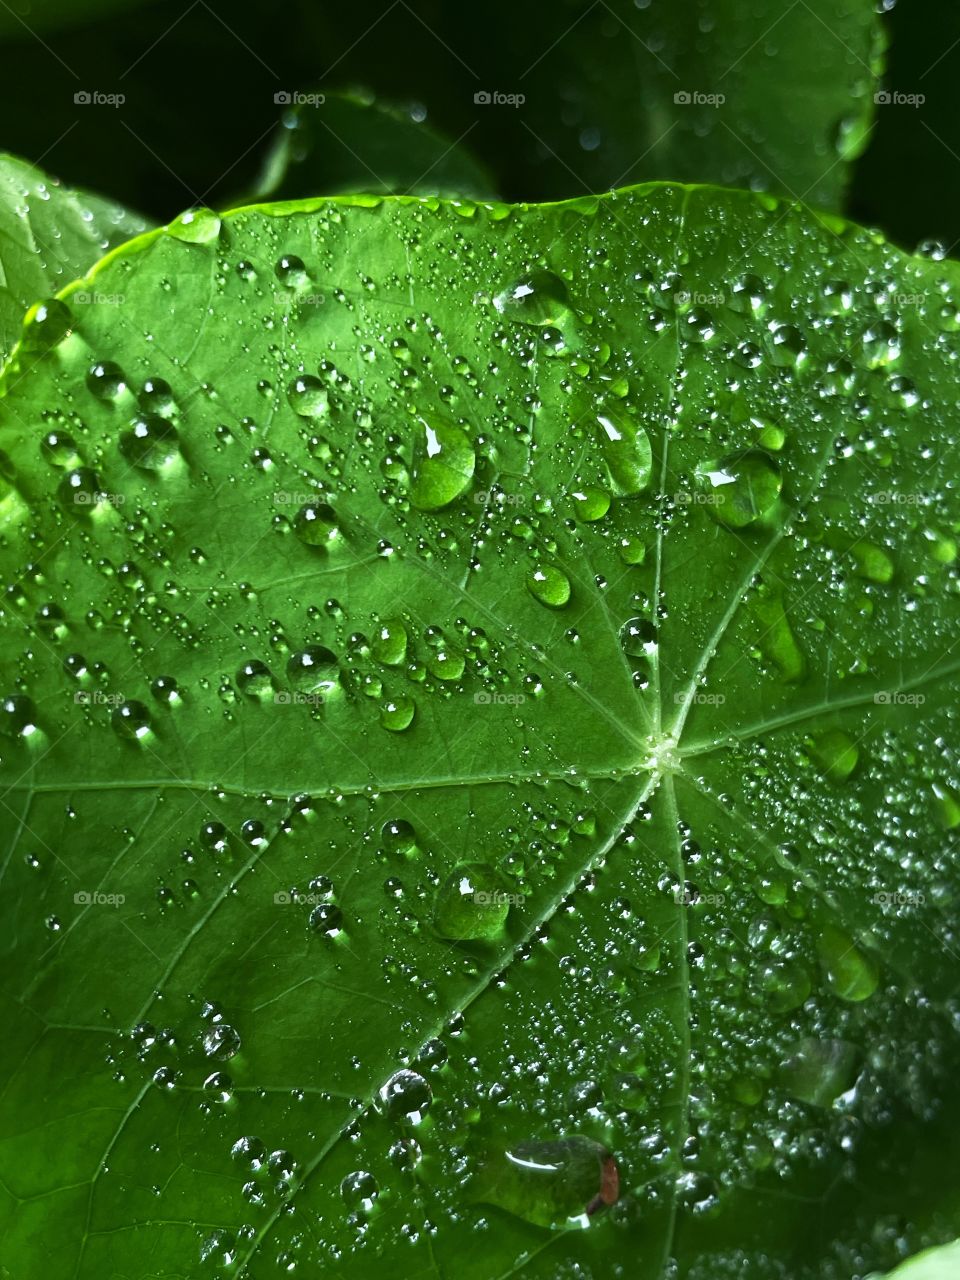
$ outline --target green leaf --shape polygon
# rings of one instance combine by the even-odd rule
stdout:
[[[960,1240],[952,1243],[925,1251],[909,1259],[889,1273],[887,1280],[953,1280],[960,1268]]]
[[[499,189],[521,199],[558,198],[654,179],[716,182],[780,192],[835,211],[842,207],[851,162],[865,147],[874,117],[874,94],[883,65],[885,38],[876,0],[812,0],[787,5],[777,0],[672,0],[668,2],[561,0],[549,6],[494,0],[466,17],[458,8],[433,3],[417,14],[370,3],[329,12],[324,43],[336,76],[359,79],[388,96],[418,93],[435,121],[455,138],[472,125],[469,144],[497,176]],[[409,63],[415,57],[419,73],[411,79]]]
[[[955,265],[905,257],[874,235],[763,196],[657,184],[590,200],[524,207],[362,197],[196,214],[120,249],[31,322],[0,383],[3,472],[3,1010],[0,1221],[5,1265],[54,1280],[143,1275],[533,1276],[676,1274],[694,1280],[839,1280],[944,1238],[929,1209],[957,1192],[956,997],[960,593],[957,588]]]
[[[883,32],[874,0],[819,0],[787,6],[775,0],[719,0],[707,6],[681,2],[638,5],[629,0],[593,5],[575,0],[553,6],[547,33],[540,8],[499,1],[494,10],[508,53],[497,65],[498,88],[525,95],[521,108],[488,107],[516,120],[514,131],[531,166],[540,168],[539,189],[566,195],[576,182],[593,191],[656,178],[715,182],[780,192],[826,208],[841,209],[850,163],[865,147],[874,113],[873,95],[883,63]]]
[[[453,197],[488,198],[494,193],[491,177],[458,140],[448,139],[408,113],[357,94],[315,93],[285,95],[292,99],[252,197],[290,199],[353,193],[437,195]]]
[[[91,267],[109,249],[145,231],[147,222],[112,202],[86,192],[73,190],[26,162],[10,155],[0,155],[0,344],[0,360],[4,359],[18,338],[25,312],[32,304],[51,295]]]
[[[0,11],[0,37],[29,38],[39,32],[79,25],[107,17],[121,10],[135,8],[152,0],[69,0],[69,4],[62,0],[6,0]]]

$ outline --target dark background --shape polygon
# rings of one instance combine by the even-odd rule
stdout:
[[[528,64],[530,50],[550,46],[552,22],[563,37],[570,8],[530,0],[464,5],[438,0],[332,3],[327,0],[286,0],[272,4],[242,0],[156,0],[61,30],[5,20],[0,83],[1,147],[41,165],[64,180],[107,194],[161,222],[196,202],[223,206],[247,195],[263,163],[279,114],[273,97],[279,90],[363,87],[398,105],[418,104],[432,124],[456,140],[469,130],[468,148],[489,166],[503,199],[532,200],[582,194],[577,153],[558,159],[540,154],[515,111],[475,111],[472,98],[477,76],[509,82],[509,67]],[[878,110],[868,150],[855,164],[846,210],[855,220],[876,226],[908,249],[929,237],[941,238],[952,251],[960,240],[960,121],[955,87],[960,81],[960,6],[943,0],[903,0],[883,17],[891,35],[886,85],[927,96],[917,109]],[[126,94],[121,111],[104,106],[76,110],[73,94],[83,89]],[[545,79],[560,114],[564,109],[565,86]],[[644,180],[642,160],[629,180]]]

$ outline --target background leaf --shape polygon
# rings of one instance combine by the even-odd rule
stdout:
[[[371,100],[363,94],[303,94],[307,103],[288,107],[261,176],[250,196],[254,199],[291,199],[351,193],[436,195],[488,198],[494,194],[492,178],[470,154],[463,138],[455,140],[442,136],[409,113]]]
[[[188,7],[168,0],[73,31],[17,42],[0,93],[9,149],[30,156],[44,155],[64,178],[105,192],[164,221],[189,204],[221,204],[254,187],[278,119],[277,95],[312,87],[328,92],[364,85],[380,98],[409,107],[452,140],[463,139],[494,176],[499,194],[517,200],[554,199],[652,178],[726,182],[773,189],[839,210],[849,167],[869,129],[882,32],[872,0],[816,0],[784,6],[776,0],[715,0],[709,5],[663,0],[639,7],[628,0],[561,0],[552,6],[519,6],[498,0],[468,13],[437,0],[392,4],[287,4],[280,14],[251,0],[206,0]],[[125,96],[121,105],[74,104],[76,92]]]
[[[0,155],[0,360],[4,359],[18,338],[26,310],[37,301],[47,297],[89,269],[109,249],[145,231],[148,225],[144,219],[97,195],[64,187],[57,180],[14,156]]]
[[[7,1266],[59,1280],[134,1274],[282,1274],[524,1276],[661,1275],[666,1262],[692,1280],[837,1280],[943,1238],[928,1216],[957,1163],[956,858],[960,795],[954,728],[958,628],[953,337],[960,285],[954,265],[907,258],[868,233],[764,196],[660,184],[594,200],[521,208],[365,197],[193,215],[115,255],[30,324],[0,387],[4,451],[4,923],[0,1229]],[[552,1230],[583,1205],[591,1158],[599,1206],[614,1196],[596,1142],[616,1161],[621,1196],[580,1230]],[[544,1142],[572,1179],[517,1185],[516,1170],[544,1161]],[[77,291],[125,301],[76,306]]]
[[[951,1280],[960,1266],[960,1242],[956,1242],[926,1251],[907,1260],[889,1274],[888,1280]]]

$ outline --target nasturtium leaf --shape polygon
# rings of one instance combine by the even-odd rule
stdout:
[[[147,222],[103,197],[62,186],[59,181],[26,162],[10,155],[0,155],[0,361],[6,356],[19,337],[24,314],[33,303],[45,299],[88,270],[109,249],[147,230]]]
[[[281,199],[355,193],[436,195],[452,197],[489,198],[494,194],[493,180],[481,164],[470,155],[465,139],[448,138],[408,112],[365,95],[316,91],[284,95],[290,98],[253,197]]]
[[[826,208],[841,209],[851,165],[869,139],[886,39],[877,0],[639,0],[558,0],[550,5],[494,0],[471,11],[435,3],[417,12],[362,1],[328,13],[327,47],[338,76],[354,75],[393,95],[410,89],[408,67],[398,54],[417,30],[418,85],[434,121],[454,138],[472,123],[468,144],[496,173],[501,189],[521,199],[556,198],[654,179],[718,182],[784,193]]]
[[[904,1262],[889,1273],[885,1280],[952,1280],[960,1271],[960,1240],[940,1247],[926,1250]],[[869,1277],[868,1280],[880,1280],[880,1277]]]
[[[14,1273],[73,1280],[118,1276],[414,1275],[848,1280],[944,1237],[928,1211],[957,1170],[957,694],[960,681],[956,461],[958,267],[905,256],[874,235],[761,195],[656,184],[562,205],[509,207],[411,199],[330,199],[233,210],[199,242],[162,230],[132,241],[32,319],[0,382],[2,513],[3,1094],[0,1109],[0,1256]],[[427,422],[456,463],[441,502],[417,500]],[[497,304],[533,279],[564,306],[538,319]],[[648,462],[626,484],[597,431],[602,418]],[[703,466],[719,461],[738,488],[733,508],[715,506]],[[862,575],[857,549],[866,540],[890,559],[893,576]],[[75,304],[78,292],[124,296],[123,306]]]

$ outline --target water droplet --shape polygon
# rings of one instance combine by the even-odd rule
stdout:
[[[643,491],[649,483],[652,469],[652,452],[649,438],[644,428],[620,410],[612,410],[597,417],[597,434],[608,473],[616,492],[624,496],[633,496]]]
[[[860,950],[846,933],[832,925],[824,925],[817,943],[818,954],[828,985],[839,998],[851,1002],[860,1002],[870,997],[876,989],[879,981],[879,974],[877,966],[873,959]]]
[[[173,425],[159,415],[148,413],[133,421],[131,428],[120,437],[119,448],[124,457],[131,465],[148,470],[158,470],[175,460],[179,455],[179,436]]]
[[[287,665],[287,676],[298,691],[310,694],[330,695],[339,687],[340,679],[339,666],[335,654],[326,647],[318,645],[310,645],[290,656]]]
[[[619,1196],[619,1173],[614,1159],[605,1146],[580,1135],[558,1140],[524,1142],[487,1161],[478,1175],[473,1197],[484,1203],[493,1204],[524,1220],[543,1227],[588,1226],[592,1216],[605,1206],[615,1203]]]
[[[501,933],[509,913],[510,899],[504,880],[492,866],[486,863],[466,863],[458,866],[444,882],[438,891],[434,911],[434,923],[438,933],[443,937],[460,940],[491,938]]]
[[[390,1120],[405,1120],[414,1124],[419,1123],[432,1102],[432,1089],[424,1077],[409,1069],[404,1069],[395,1073],[379,1091],[380,1108]]]
[[[150,719],[148,710],[143,703],[135,700],[130,700],[122,703],[111,712],[111,724],[117,734],[122,737],[130,739],[139,739],[144,737],[150,732]]]
[[[241,1037],[235,1028],[227,1024],[220,1023],[207,1029],[202,1036],[202,1046],[205,1056],[220,1061],[225,1061],[233,1057],[239,1052],[241,1045]]]
[[[853,772],[859,760],[859,749],[851,737],[842,730],[836,729],[820,735],[810,745],[810,753],[822,773],[832,781],[839,782],[845,781]]]
[[[287,392],[288,400],[295,413],[302,417],[313,418],[325,416],[329,411],[329,399],[327,390],[319,378],[309,375],[300,375],[291,382]]]
[[[385,729],[395,732],[406,730],[414,720],[416,709],[413,699],[405,695],[399,695],[384,702],[380,710],[380,723]]]
[[[843,1039],[818,1039],[810,1037],[797,1042],[789,1057],[780,1065],[779,1082],[789,1095],[819,1107],[828,1107],[839,1097],[853,1088],[860,1071],[863,1055],[855,1045]]]
[[[557,565],[545,564],[539,566],[528,575],[526,582],[529,590],[536,600],[550,608],[557,609],[565,607],[571,598],[571,583],[566,574]]]
[[[299,508],[294,518],[294,532],[301,542],[312,547],[331,547],[342,535],[337,515],[330,505],[320,502],[308,502]]]
[[[759,520],[774,507],[781,491],[782,481],[779,467],[773,457],[760,450],[750,450],[721,459],[702,464],[696,469],[695,479],[699,488],[711,497],[710,509],[717,520],[728,527],[736,529],[743,528]]]
[[[399,666],[405,661],[408,647],[408,633],[405,625],[401,619],[394,618],[383,621],[377,628],[371,646],[372,655],[376,661],[391,666]]]
[[[462,429],[454,425],[420,419],[414,433],[410,499],[413,506],[422,511],[429,512],[440,510],[454,501],[469,489],[476,468],[476,456],[472,443]]]
[[[168,234],[181,241],[193,244],[207,244],[217,239],[220,233],[221,225],[221,218],[211,210],[202,207],[186,211],[168,225],[167,230]]]
[[[497,310],[507,318],[536,326],[560,326],[572,316],[566,284],[559,276],[547,270],[537,269],[523,276],[496,296],[493,301]]]
[[[571,495],[577,519],[586,522],[592,522],[600,520],[607,514],[611,502],[610,495],[604,490],[597,488],[585,487],[574,491]]]

